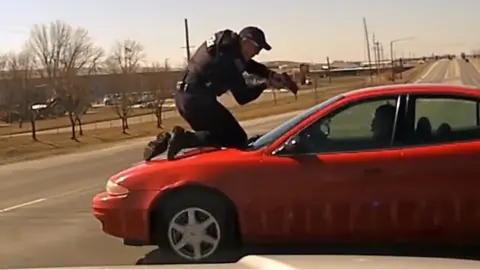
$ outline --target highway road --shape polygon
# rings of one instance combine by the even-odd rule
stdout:
[[[101,231],[99,223],[91,216],[90,203],[94,194],[103,191],[106,180],[110,175],[141,160],[142,148],[146,139],[127,142],[121,145],[88,153],[80,153],[0,166],[0,223],[0,268],[108,265],[131,265],[153,249],[152,247],[125,247],[120,240],[107,236]],[[418,82],[453,83],[474,84],[480,87],[480,82],[476,79],[479,75],[475,68],[458,60],[443,60],[434,64]],[[287,115],[266,118],[242,123],[250,133],[262,133],[295,114],[291,113]]]
[[[460,59],[454,59],[450,60],[446,59],[442,59],[434,63],[416,82],[417,83],[440,83],[458,85],[467,85],[476,87],[480,87],[480,61],[473,61],[468,63]]]
[[[97,221],[93,219],[90,208],[90,203],[94,194],[103,191],[108,176],[141,160],[142,148],[147,140],[141,139],[118,146],[93,152],[53,157],[40,160],[18,163],[0,167],[0,239],[0,268],[41,267],[92,265],[133,264],[153,248],[140,248],[124,247],[121,240],[112,238],[103,234]],[[251,134],[265,132],[297,113],[286,114],[242,123]]]

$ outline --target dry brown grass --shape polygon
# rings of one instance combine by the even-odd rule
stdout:
[[[153,136],[160,131],[153,122],[136,124],[130,125],[129,134],[122,134],[120,127],[116,127],[92,130],[85,131],[85,135],[80,137],[78,141],[71,141],[68,133],[42,134],[38,135],[39,142],[33,142],[29,136],[21,136],[4,138],[0,138],[0,164],[43,157],[47,156],[95,149],[95,148],[108,146],[109,144],[125,140],[149,136]],[[238,120],[245,120],[264,117],[307,108],[334,95],[363,86],[363,84],[358,82],[355,84],[348,84],[343,87],[334,87],[315,92],[311,91],[299,94],[296,101],[291,94],[279,97],[276,104],[271,100],[262,101],[243,106],[238,106],[231,109]],[[185,125],[185,122],[179,117],[173,117],[165,120],[164,124],[166,130],[176,124]]]

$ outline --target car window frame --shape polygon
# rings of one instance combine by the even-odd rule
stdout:
[[[472,95],[459,93],[442,93],[420,92],[418,93],[409,93],[407,97],[405,121],[409,125],[404,129],[408,132],[407,137],[413,136],[415,131],[416,121],[415,122],[416,114],[416,101],[419,99],[452,99],[457,100],[472,101],[476,103],[476,123],[480,130],[480,97]],[[471,139],[458,141],[435,142],[431,143],[426,143],[414,144],[410,141],[407,141],[402,144],[401,148],[409,149],[414,148],[423,148],[431,146],[451,145],[476,141],[480,141],[480,137],[475,139]]]
[[[288,157],[312,155],[318,156],[323,154],[325,155],[351,153],[373,152],[398,148],[394,143],[396,138],[401,130],[399,128],[399,123],[402,123],[402,129],[406,113],[406,103],[407,95],[399,93],[385,93],[387,94],[364,97],[359,98],[348,102],[322,115],[287,138],[280,146],[273,150],[270,154],[274,156],[284,157]],[[355,150],[326,152],[310,153],[297,153],[293,154],[289,153],[282,153],[284,146],[293,138],[298,135],[306,129],[327,117],[331,117],[354,106],[358,105],[362,103],[372,102],[380,100],[386,100],[388,99],[396,99],[396,106],[393,131],[389,146],[381,148],[362,150]]]
[[[276,142],[286,134],[299,125],[300,125],[319,112],[333,105],[333,106],[338,102],[342,101],[345,97],[342,93],[331,97],[314,106],[311,107],[296,115],[279,125],[274,128],[268,132],[262,135],[259,139],[252,143],[251,148],[247,149],[255,151],[270,146]],[[279,135],[272,138],[274,139],[269,140],[265,143],[259,143],[263,139],[270,133],[278,129],[282,126],[287,124],[288,122],[293,121],[298,118],[302,118],[289,129],[278,134]]]

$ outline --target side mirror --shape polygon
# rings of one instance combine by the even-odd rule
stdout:
[[[276,153],[277,154],[293,154],[297,152],[298,152],[300,140],[300,136],[295,136],[291,138],[281,147],[280,147]]]
[[[298,149],[300,141],[300,137],[298,136],[294,136],[296,137],[293,137],[286,142],[284,148],[287,152],[292,153],[296,152],[297,148]]]

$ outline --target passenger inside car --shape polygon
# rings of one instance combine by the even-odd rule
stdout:
[[[432,128],[430,120],[426,117],[420,117],[417,123],[416,129],[415,130],[415,134],[416,138],[419,143],[424,143],[428,142],[432,140]]]
[[[308,127],[299,134],[300,138],[297,150],[300,153],[320,153],[350,151],[357,151],[363,149],[372,149],[384,147],[387,144],[389,144],[392,137],[396,111],[396,106],[389,103],[378,106],[374,111],[370,126],[371,135],[367,134],[363,134],[362,125],[357,126],[355,122],[351,125],[339,124],[339,120],[338,115],[342,115],[342,112],[339,114],[327,119],[323,119],[314,123]],[[330,128],[333,128],[334,136],[330,135]],[[351,135],[362,134],[359,136],[353,136]]]
[[[420,117],[417,122],[415,130],[413,139],[415,144],[423,144],[437,142],[443,142],[451,140],[452,130],[451,126],[445,122],[441,124],[435,131],[431,124],[429,119],[426,117]]]
[[[451,126],[447,123],[442,123],[438,128],[436,132],[436,137],[437,137],[439,141],[447,141],[451,140],[451,136],[452,130]]]
[[[385,104],[378,107],[375,111],[374,118],[372,119],[371,126],[372,135],[375,142],[386,143],[390,142],[392,137],[395,117],[396,110],[394,105],[389,104]]]

